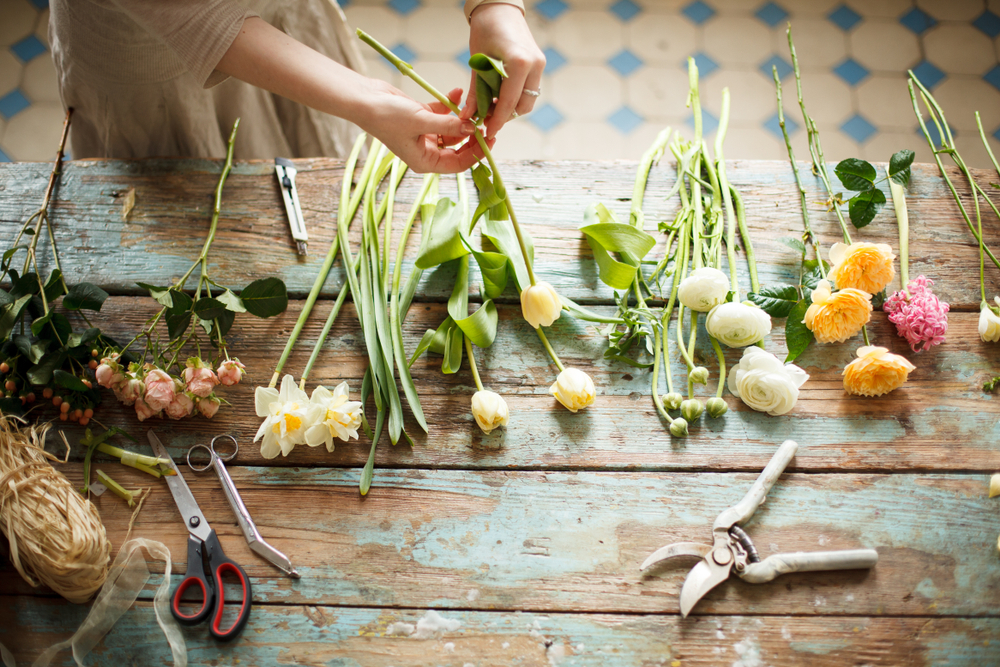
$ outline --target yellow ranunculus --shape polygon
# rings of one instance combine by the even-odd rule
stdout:
[[[596,390],[593,381],[588,374],[574,368],[566,368],[559,375],[556,381],[550,388],[550,393],[565,407],[574,413],[593,404],[596,398]]]
[[[812,303],[806,311],[804,322],[808,329],[813,332],[818,343],[842,343],[857,334],[870,319],[872,310],[871,295],[861,290],[853,288],[845,288],[833,294],[829,281],[821,280],[812,294]]]
[[[534,328],[541,326],[549,326],[561,316],[562,304],[560,297],[550,283],[540,281],[533,285],[528,287],[521,292],[521,299],[522,313],[525,320]]]
[[[471,399],[472,413],[477,423],[484,433],[488,433],[501,426],[506,426],[508,422],[509,412],[507,404],[501,396],[495,392],[488,390],[482,390],[475,393]]]
[[[836,243],[830,248],[829,257],[832,265],[829,275],[839,289],[855,288],[871,294],[877,294],[891,282],[894,276],[893,261],[895,257],[889,245],[863,242],[857,242],[850,244]]]
[[[903,357],[889,352],[887,348],[875,346],[863,346],[857,350],[857,359],[849,363],[843,371],[845,390],[851,394],[873,397],[887,394],[905,383],[910,372],[916,367]]]

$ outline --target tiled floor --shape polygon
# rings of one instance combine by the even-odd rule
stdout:
[[[819,125],[827,157],[833,161],[854,155],[882,161],[901,148],[916,149],[920,161],[931,160],[925,141],[919,134],[905,85],[905,70],[912,67],[943,104],[964,157],[972,166],[989,166],[977,132],[973,112],[979,110],[995,151],[1000,152],[1000,0],[527,0],[530,25],[549,62],[535,113],[506,126],[496,152],[505,158],[590,159],[637,158],[664,125],[691,135],[685,60],[694,55],[700,67],[707,129],[715,130],[723,86],[731,90],[733,115],[725,153],[732,158],[782,159],[786,155],[777,124],[771,66],[776,65],[786,87],[785,105],[797,154],[805,157],[805,135],[790,87],[793,83],[784,33],[785,23],[791,20],[801,63],[807,106]],[[0,0],[0,160],[52,159],[62,115],[46,38],[47,0]],[[388,45],[438,87],[467,86],[467,25],[455,0],[345,0],[347,19]],[[363,45],[371,74],[392,82],[420,100],[427,96]]]

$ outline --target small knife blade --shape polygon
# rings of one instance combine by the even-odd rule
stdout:
[[[297,171],[293,163],[289,159],[275,157],[275,168],[290,227],[292,236],[295,241],[298,254],[307,255],[308,236],[302,215],[299,199],[295,182]]]

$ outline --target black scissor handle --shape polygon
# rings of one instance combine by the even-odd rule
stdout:
[[[252,591],[249,578],[241,566],[226,557],[213,529],[205,541],[215,592],[215,602],[210,629],[212,635],[218,640],[227,641],[232,639],[241,632],[248,620],[252,601]],[[228,629],[222,630],[220,626],[225,605],[224,584],[223,577],[226,573],[236,576],[242,587],[241,607],[236,619]]]
[[[176,620],[183,625],[193,625],[203,622],[210,614],[216,597],[213,583],[208,580],[204,569],[203,558],[205,543],[193,536],[189,536],[187,563],[187,570],[183,579],[173,594],[171,605],[171,611]],[[202,600],[202,606],[192,614],[186,614],[181,610],[180,605],[184,592],[193,586],[201,588]]]

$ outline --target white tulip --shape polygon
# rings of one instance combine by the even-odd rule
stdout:
[[[561,316],[562,302],[557,292],[548,282],[540,281],[521,292],[521,299],[522,313],[525,320],[534,328],[541,326],[549,326]]]
[[[775,356],[757,347],[748,347],[744,352],[739,364],[732,369],[728,381],[729,390],[751,408],[775,416],[786,414],[796,405],[800,387],[810,378],[803,369],[793,364],[784,364]]]
[[[471,400],[472,412],[478,425],[484,433],[488,433],[501,426],[506,426],[508,422],[509,410],[505,401],[498,393],[488,390],[476,391]]]
[[[735,303],[729,302],[717,306],[710,311],[706,319],[705,327],[709,334],[730,347],[744,347],[755,343],[763,339],[771,330],[771,318],[767,313],[755,305],[744,303]]]
[[[716,306],[725,302],[727,295],[730,290],[730,282],[726,275],[718,269],[709,267],[704,267],[695,270],[680,283],[677,295],[680,302],[689,309],[700,312],[707,312]]]
[[[550,392],[561,404],[574,413],[594,403],[596,396],[595,385],[589,375],[575,368],[567,368],[559,374],[556,382],[550,388]]]
[[[1000,341],[1000,318],[988,304],[983,304],[980,315],[978,326],[978,332],[983,342],[995,342]],[[999,307],[1000,305],[1000,295],[994,299]]]

